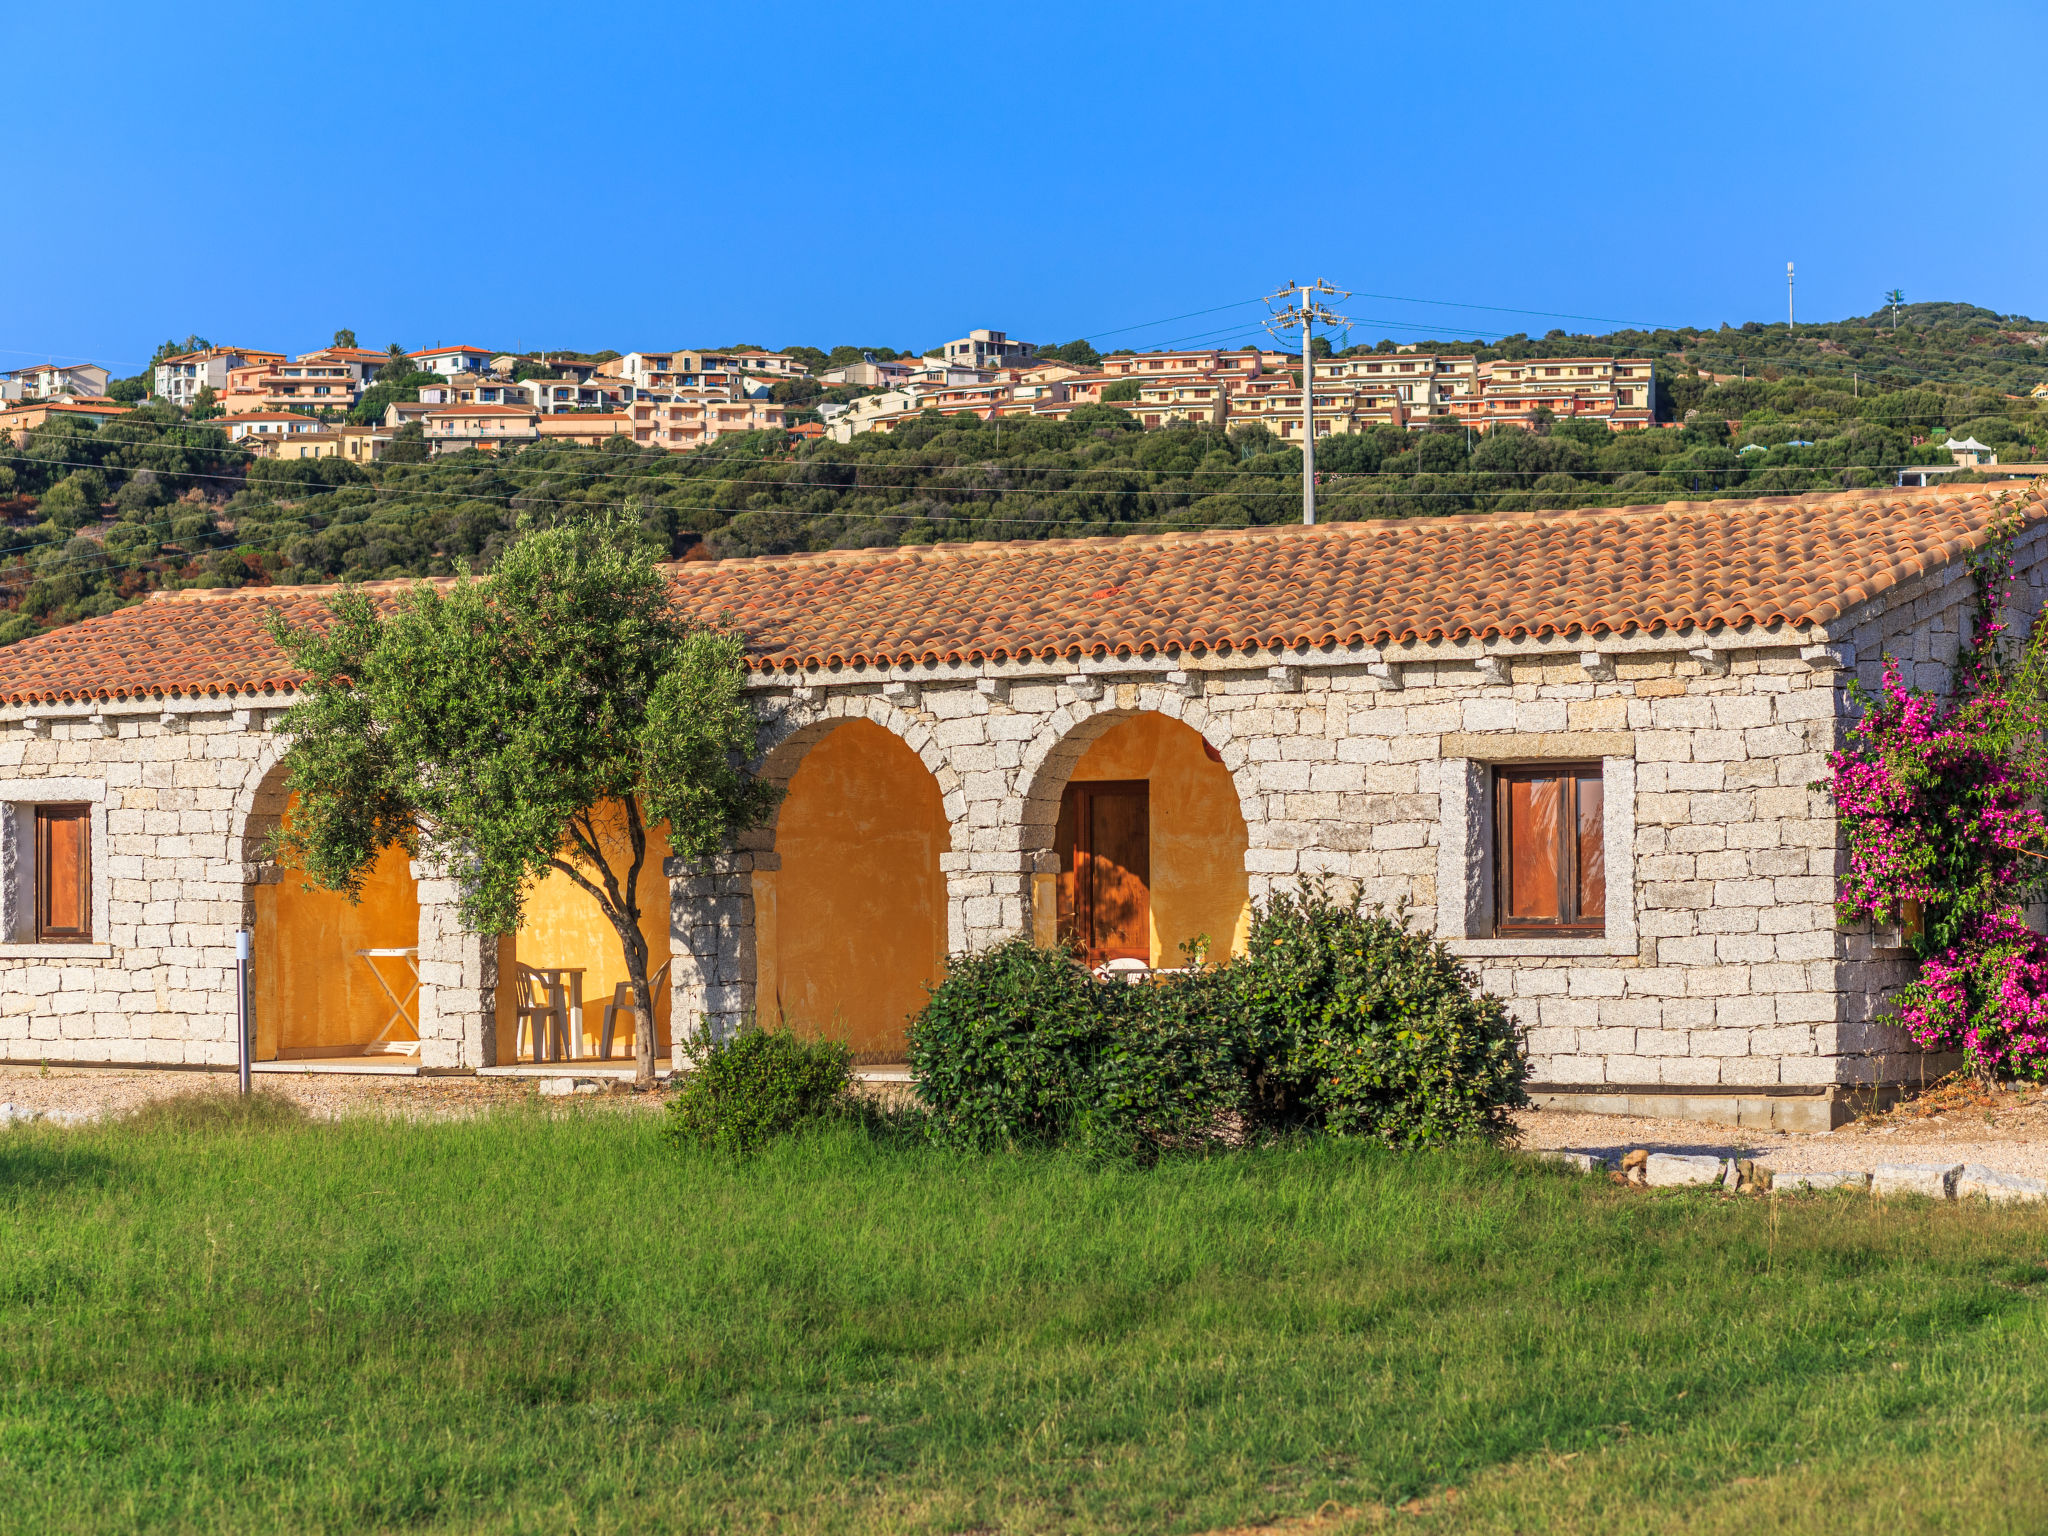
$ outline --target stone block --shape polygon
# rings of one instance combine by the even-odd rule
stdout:
[[[1964,1164],[1954,1183],[1954,1197],[1959,1200],[1970,1199],[1983,1199],[1995,1204],[2048,1202],[2048,1181],[2000,1172],[1977,1164]]]
[[[1879,1165],[1872,1173],[1871,1192],[1878,1197],[1916,1196],[1938,1200],[1953,1199],[1957,1181],[1964,1171],[1964,1165],[1888,1163]]]
[[[1644,1164],[1645,1182],[1651,1187],[1681,1187],[1719,1184],[1728,1172],[1729,1160],[1715,1156],[1651,1153]]]

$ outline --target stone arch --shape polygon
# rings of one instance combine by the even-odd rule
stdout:
[[[951,919],[950,881],[943,861],[962,843],[965,802],[960,781],[928,718],[878,696],[832,694],[821,701],[771,705],[765,712],[755,772],[784,792],[765,822],[740,837],[735,853],[706,870],[677,866],[672,885],[674,1018],[705,1021],[720,1035],[750,1017],[844,1037],[863,1060],[895,1060],[904,1053],[903,1022],[943,965]]]
[[[415,969],[403,956],[364,957],[360,950],[421,948],[421,883],[402,849],[389,849],[370,872],[360,903],[336,893],[311,888],[296,874],[269,861],[264,843],[281,823],[289,803],[283,759],[287,743],[275,736],[264,740],[234,800],[228,852],[240,875],[244,926],[252,935],[251,999],[255,1030],[255,1060],[375,1055],[395,1042],[410,1046],[402,1055],[417,1056],[425,1031],[420,997],[412,996],[406,1023],[394,1025],[390,985],[401,1000],[411,992]],[[384,986],[370,970],[381,965]]]
[[[1151,962],[1178,963],[1180,944],[1205,934],[1216,958],[1242,943],[1251,887],[1252,851],[1263,816],[1263,799],[1245,788],[1247,757],[1225,718],[1170,688],[1126,683],[1097,700],[1075,700],[1050,715],[1020,765],[1002,823],[1030,873],[1026,931],[1043,944],[1057,937],[1065,869],[1055,840],[1064,795],[1078,774],[1087,778],[1141,778],[1149,782],[1151,864],[1147,875]],[[1187,752],[1197,739],[1227,778],[1227,789],[1210,777],[1217,771]],[[1140,729],[1149,719],[1179,728],[1165,733]]]
[[[1147,713],[1163,715],[1191,728],[1220,756],[1238,794],[1239,809],[1254,840],[1265,813],[1262,798],[1241,783],[1247,756],[1225,716],[1212,711],[1201,701],[1162,686],[1142,684],[1107,689],[1101,700],[1074,700],[1053,713],[1028,748],[1016,776],[1017,792],[1005,806],[1000,824],[1015,837],[1014,848],[1027,855],[1050,849],[1062,791],[1081,759],[1100,737],[1123,721]]]
[[[852,720],[867,720],[896,737],[917,756],[938,785],[956,841],[966,807],[960,779],[925,719],[875,695],[834,695],[817,705],[789,705],[770,715],[762,731],[762,742],[754,769],[758,776],[784,790],[810,752],[835,730]],[[781,799],[762,824],[740,837],[738,847],[757,852],[772,849],[781,809]]]

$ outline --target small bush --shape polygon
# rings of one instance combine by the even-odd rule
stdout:
[[[121,1124],[137,1130],[208,1133],[278,1128],[306,1123],[308,1116],[301,1105],[275,1090],[256,1090],[248,1095],[217,1089],[198,1089],[149,1100],[122,1118]]]
[[[1526,1103],[1524,1054],[1514,1025],[1501,1001],[1482,991],[1442,944],[1408,929],[1400,917],[1361,911],[1318,892],[1277,896],[1255,912],[1247,955],[1229,969],[1261,1069],[1255,1105],[1270,1122],[1301,1124],[1409,1148],[1472,1138],[1498,1141],[1509,1132],[1508,1111]]]
[[[1021,937],[978,953],[954,956],[909,1031],[909,1060],[919,1097],[930,1113],[932,1131],[940,1139],[981,1148],[1009,1144],[1049,1145],[1066,1137],[1088,1092],[1085,1083],[1113,1028],[1107,1006],[1113,995],[1075,965],[1064,950],[1043,950]]]
[[[750,1028],[723,1042],[692,1041],[685,1049],[692,1068],[682,1089],[671,1099],[665,1135],[674,1143],[712,1147],[743,1156],[771,1139],[831,1113],[852,1083],[851,1052],[842,1042],[806,1039],[787,1032]]]

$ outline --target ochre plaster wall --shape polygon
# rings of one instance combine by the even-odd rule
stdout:
[[[516,965],[583,968],[584,1049],[595,1050],[601,1036],[602,1009],[628,975],[618,935],[593,898],[562,873],[553,872],[528,892],[523,927],[500,940],[497,1009],[500,1063],[511,1064],[516,1036]],[[637,885],[641,932],[648,945],[650,978],[670,956],[669,884],[661,868],[670,848],[665,826],[648,829],[646,855]],[[608,860],[621,877],[632,859],[622,811],[614,807],[603,822]],[[668,989],[665,984],[656,988],[656,1060],[670,1046]],[[618,1023],[612,1050],[614,1059],[631,1057],[631,1015],[627,1012]]]
[[[925,985],[940,976],[946,956],[945,889],[938,856],[951,846],[939,785],[912,750],[880,726],[858,719],[836,728],[808,753],[792,778],[776,824],[780,872],[755,875],[758,1006],[762,1021],[842,1039],[868,1059],[901,1058],[907,1018],[923,1005]]]
[[[1249,933],[1249,890],[1245,864],[1248,834],[1228,769],[1208,756],[1200,733],[1166,716],[1146,713],[1119,722],[1089,748],[1074,771],[1073,780],[1148,780],[1150,809],[1152,964],[1183,964],[1179,945],[1204,933],[1210,938],[1209,957],[1217,962],[1243,952]],[[1040,942],[1048,942],[1042,925],[1036,925]]]
[[[302,872],[286,868],[279,883],[255,889],[256,925],[252,954],[257,1059],[363,1046],[375,1039],[394,1009],[368,968],[374,962],[401,999],[411,990],[412,974],[404,958],[380,957],[373,962],[355,954],[357,949],[411,947],[418,943],[419,918],[416,889],[404,851],[387,848],[367,878],[360,903],[352,906],[344,894],[307,888]],[[409,1023],[394,1025],[385,1038],[411,1041],[417,1032]],[[408,1019],[417,1019],[417,1000],[408,1009]]]

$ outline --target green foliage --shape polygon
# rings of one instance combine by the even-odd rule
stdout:
[[[358,345],[356,334],[351,328],[340,328],[333,335],[332,347],[340,349],[356,349]]]
[[[407,359],[403,370],[394,373],[390,364],[380,369],[375,383],[365,390],[348,412],[348,420],[360,424],[381,424],[389,404],[400,401],[418,401],[420,387],[444,383],[442,376],[431,371],[414,369]]]
[[[1038,348],[1037,357],[1042,361],[1058,361],[1085,368],[1094,368],[1101,362],[1101,354],[1084,339],[1077,339],[1061,345]]]
[[[1328,1131],[1409,1148],[1507,1136],[1510,1110],[1524,1104],[1525,1065],[1516,1029],[1501,1002],[1483,991],[1440,942],[1410,931],[1399,917],[1361,911],[1316,892],[1279,895],[1255,910],[1247,956],[1233,965],[1234,997],[1263,1066],[1257,1110],[1274,1123],[1304,1122]]]
[[[736,634],[699,627],[680,611],[669,585],[619,518],[534,529],[481,581],[463,576],[444,592],[421,583],[385,611],[357,588],[328,600],[327,623],[296,630],[274,617],[273,634],[308,677],[302,700],[285,717],[287,782],[301,803],[275,841],[276,854],[326,888],[355,896],[382,849],[431,845],[454,862],[462,884],[461,915],[473,932],[512,932],[520,926],[526,891],[551,871],[564,874],[595,901],[618,935],[643,1027],[634,1031],[642,1079],[652,1080],[652,1000],[638,894],[650,827],[665,824],[674,855],[701,861],[767,812],[773,792],[741,766],[754,750],[756,720],[745,699],[742,643]]]
[[[1100,399],[1104,404],[1137,401],[1140,395],[1140,382],[1135,379],[1120,379],[1104,387],[1100,394]]]
[[[1120,995],[1094,982],[1063,950],[1045,950],[1020,937],[982,951],[954,956],[909,1029],[909,1059],[919,1098],[929,1112],[932,1131],[942,1139],[966,1146],[1051,1145],[1067,1137],[1092,1095],[1089,1076],[1116,1027],[1113,1007]]]
[[[712,1041],[700,1033],[684,1045],[690,1071],[681,1089],[669,1100],[664,1134],[673,1144],[709,1147],[735,1156],[751,1153],[771,1140],[831,1115],[852,1086],[851,1052],[840,1042],[807,1039],[789,1032],[747,1028],[727,1041]]]
[[[955,956],[910,1029],[910,1063],[931,1132],[944,1142],[976,1148],[1065,1144],[1136,1153],[1307,1130],[1410,1148],[1506,1137],[1511,1109],[1524,1103],[1522,1050],[1507,1012],[1438,944],[1385,915],[1365,913],[1318,892],[1277,897],[1256,909],[1248,954],[1231,963],[1134,986],[1094,981],[1064,950],[1040,950],[1021,938],[976,954]]]

